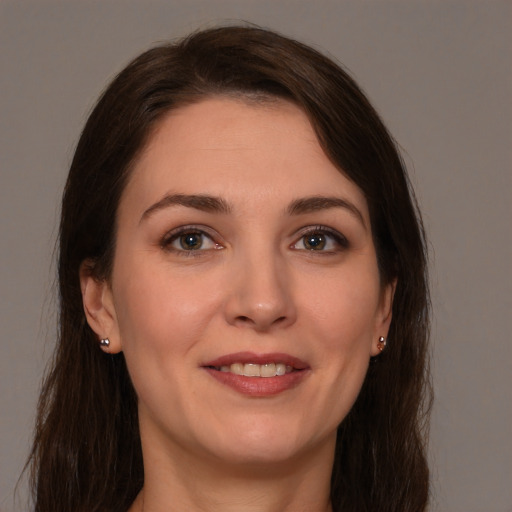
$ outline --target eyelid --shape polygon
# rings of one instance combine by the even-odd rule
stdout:
[[[198,255],[198,253],[225,248],[223,244],[216,241],[221,237],[212,229],[203,225],[189,224],[191,225],[183,225],[166,232],[162,237],[159,245],[165,250],[188,255]],[[333,250],[317,250],[299,249],[295,247],[303,237],[313,234],[320,234],[331,238],[339,248],[340,251],[349,247],[349,242],[345,236],[337,230],[324,225],[314,225],[312,226],[307,226],[299,230],[295,236],[295,241],[291,245],[292,249],[328,254],[334,252]],[[214,248],[204,249],[188,250],[175,248],[170,245],[180,236],[188,233],[194,233],[199,234],[209,239],[214,244]]]
[[[166,232],[162,237],[159,245],[165,250],[166,250],[178,253],[186,253],[188,256],[191,253],[197,253],[224,248],[222,244],[215,240],[220,237],[209,227],[202,225],[183,225]],[[172,243],[182,235],[188,233],[192,233],[199,234],[211,240],[215,247],[210,249],[185,250],[185,249],[180,250],[171,246]]]
[[[308,226],[299,230],[298,237],[294,243],[292,244],[292,248],[299,243],[301,239],[308,235],[315,234],[319,234],[331,237],[339,247],[340,250],[348,248],[350,244],[346,236],[337,230],[324,225],[317,225],[313,226]],[[301,249],[309,252],[328,253],[333,252],[329,250],[323,250],[313,251],[315,250]]]

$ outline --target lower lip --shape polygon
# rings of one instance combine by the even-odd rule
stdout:
[[[208,368],[204,368],[210,375],[220,382],[232,388],[242,394],[257,397],[273,396],[297,386],[306,376],[309,373],[307,369],[295,371],[281,376],[271,377],[249,377],[228,372],[224,372]]]

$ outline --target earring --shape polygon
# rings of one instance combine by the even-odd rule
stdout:
[[[107,338],[103,339],[102,338],[99,342],[100,346],[103,347],[108,348],[110,344],[110,340]]]
[[[383,351],[385,347],[387,342],[385,338],[381,336],[378,341],[377,346],[378,350],[381,352]]]

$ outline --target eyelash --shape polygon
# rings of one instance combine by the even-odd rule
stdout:
[[[216,250],[224,248],[219,243],[215,242],[212,236],[203,229],[199,228],[196,226],[191,225],[189,226],[182,226],[173,230],[165,235],[164,236],[160,244],[162,248],[170,252],[185,256],[198,256],[203,252],[210,250]],[[171,245],[186,235],[197,235],[201,237],[201,244],[199,248],[195,249],[189,249],[174,247]],[[213,246],[207,249],[201,249],[205,243],[205,239],[209,240]]]
[[[349,247],[349,243],[346,237],[337,231],[326,226],[320,225],[306,228],[302,231],[298,240],[292,244],[292,248],[308,237],[315,235],[332,239],[336,245],[338,249],[346,249]],[[333,249],[324,250],[324,249],[317,250],[305,247],[304,249],[296,249],[306,251],[309,253],[317,252],[331,254]]]
[[[182,226],[171,231],[165,235],[161,241],[160,246],[164,249],[170,252],[185,256],[198,256],[206,251],[217,250],[224,248],[221,244],[217,243],[211,235],[203,229],[193,225]],[[311,237],[315,235],[319,237],[323,237],[328,239],[325,244],[329,245],[329,239],[336,244],[337,248],[346,249],[350,246],[346,237],[334,229],[325,226],[319,225],[317,226],[305,228],[300,234],[299,238],[289,247],[295,250],[302,250],[311,253],[315,252],[320,253],[332,254],[336,249],[326,249],[322,248],[317,250],[313,248],[309,248],[305,247],[301,249],[296,247],[300,242],[304,243],[307,236]],[[197,235],[201,237],[201,245],[196,249],[190,248],[186,250],[182,245],[181,248],[173,247],[174,243],[179,241],[180,238],[187,235]],[[213,246],[206,249],[203,248],[206,238]]]

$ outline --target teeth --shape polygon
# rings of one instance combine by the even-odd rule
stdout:
[[[244,375],[244,365],[241,363],[233,363],[230,367],[230,372],[239,375]]]
[[[273,363],[269,363],[267,364],[261,365],[260,370],[260,376],[263,377],[272,377],[276,375],[276,365]]]
[[[217,368],[220,372],[229,372],[237,375],[241,375],[251,377],[261,377],[265,378],[284,375],[293,371],[292,366],[281,363],[267,363],[262,365],[253,363],[234,363],[229,366],[225,365]]]
[[[256,364],[251,364],[249,363],[244,365],[243,372],[244,376],[257,377],[261,376],[260,375],[260,365]]]
[[[286,372],[286,365],[282,364],[278,364],[277,366],[276,364],[276,375],[280,376],[285,374]]]

